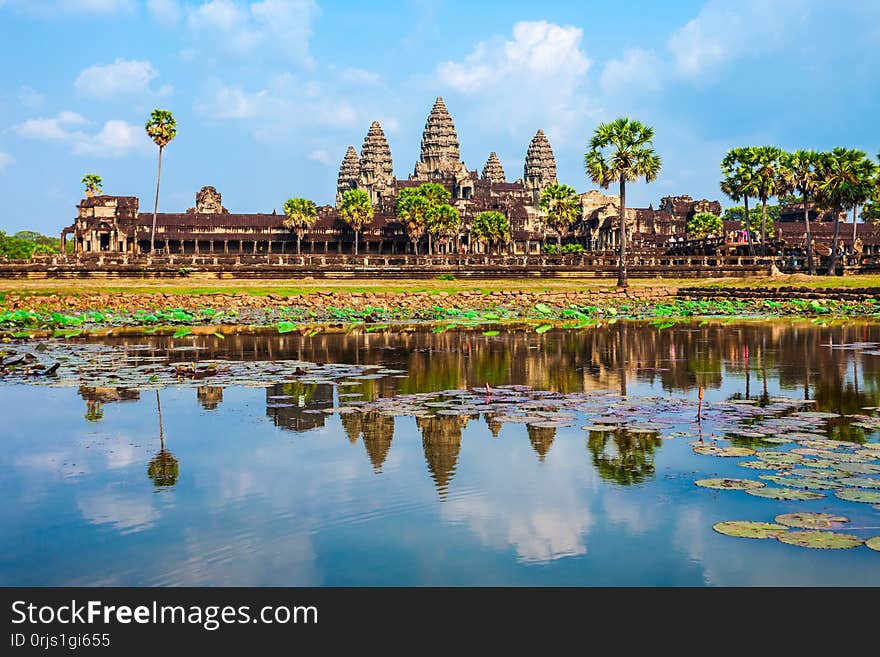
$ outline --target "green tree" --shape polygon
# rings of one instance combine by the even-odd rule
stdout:
[[[86,173],[81,180],[81,184],[85,185],[85,189],[87,196],[101,195],[103,191],[102,187],[103,183],[101,176],[97,175],[98,174]]]
[[[875,197],[877,190],[877,183],[878,167],[867,155],[863,153],[860,161],[856,163],[853,183],[849,187],[847,195],[847,205],[852,208],[853,224],[853,245],[857,237],[857,220],[859,207],[869,202]]]
[[[624,287],[628,285],[626,262],[626,182],[643,177],[648,184],[656,179],[661,167],[661,159],[654,151],[652,143],[654,132],[653,128],[626,117],[621,117],[609,123],[603,123],[598,126],[590,143],[590,149],[585,155],[585,167],[587,175],[596,183],[607,189],[615,181],[619,182],[620,240],[618,279],[618,287]]]
[[[359,232],[372,221],[374,214],[374,208],[366,191],[357,189],[347,191],[343,194],[340,209],[340,214],[344,221],[350,225],[355,232],[354,253],[358,255]]]
[[[175,137],[177,133],[177,124],[171,112],[167,110],[155,109],[146,123],[145,128],[147,134],[159,148],[156,190],[150,242],[150,254],[154,251],[159,192],[161,176],[162,157],[164,149]]]
[[[720,183],[721,191],[735,201],[743,200],[744,216],[749,216],[748,203],[749,198],[756,195],[754,179],[752,152],[749,148],[740,147],[729,150],[721,163],[721,170],[724,177]],[[750,254],[754,256],[754,248],[752,240],[752,232],[749,226],[743,226],[746,228]]]
[[[686,232],[688,237],[694,239],[698,239],[707,237],[711,235],[716,236],[722,235],[723,231],[723,224],[721,218],[717,215],[707,212],[696,213],[687,221]]]
[[[785,152],[776,147],[770,146],[751,147],[752,157],[754,165],[754,185],[756,197],[761,201],[762,210],[761,215],[761,247],[762,255],[766,255],[767,223],[767,203],[770,197],[776,196],[786,186],[782,173],[783,169],[781,161]]]
[[[861,187],[864,183],[863,177],[866,158],[863,151],[838,147],[829,152],[821,153],[819,158],[816,202],[819,207],[832,213],[834,218],[834,228],[831,251],[827,272],[830,276],[835,274],[839,235],[840,214],[846,209],[855,205],[854,199],[859,195]]]
[[[811,226],[809,215],[809,206],[810,198],[815,196],[817,190],[818,176],[819,153],[811,150],[798,150],[791,153],[785,154],[782,160],[782,171],[785,191],[795,191],[800,193],[804,216],[806,235],[807,264],[810,275],[816,275],[816,270],[813,249]]]
[[[288,230],[294,230],[297,237],[297,254],[301,254],[301,240],[306,231],[314,225],[317,220],[317,209],[315,203],[310,200],[299,197],[289,198],[284,204],[283,208],[285,215],[283,222],[285,226]]]
[[[580,198],[574,188],[568,185],[560,184],[554,184],[544,188],[539,201],[539,207],[546,213],[545,224],[556,233],[558,251],[561,252],[562,246],[561,242],[563,233],[567,232],[579,216],[581,208]]]
[[[427,230],[430,235],[434,235],[442,243],[447,243],[453,238],[458,236],[461,226],[461,219],[459,211],[448,203],[444,203],[433,208],[429,211],[427,219]]]
[[[418,256],[418,243],[427,228],[427,220],[431,207],[427,198],[416,188],[405,188],[398,193],[396,204],[396,214],[403,224],[410,238],[414,254]]]
[[[494,246],[500,247],[507,244],[510,240],[511,235],[509,222],[506,216],[500,212],[496,211],[486,211],[480,213],[474,218],[471,229],[471,234],[474,240],[478,242],[485,243],[490,248]]]

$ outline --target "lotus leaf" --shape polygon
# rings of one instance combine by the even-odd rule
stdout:
[[[863,543],[862,539],[853,535],[828,531],[817,531],[806,530],[802,531],[791,531],[780,533],[777,537],[780,542],[803,547],[818,549],[845,549],[857,547]]]
[[[818,499],[825,497],[825,494],[803,490],[784,488],[766,487],[746,491],[748,494],[763,498],[793,501],[802,501]]]
[[[774,538],[782,532],[788,531],[784,525],[763,522],[745,521],[726,521],[712,525],[715,531],[728,536],[759,539],[770,538]]]
[[[849,522],[848,518],[825,513],[800,512],[798,513],[792,513],[782,514],[775,517],[774,522],[791,527],[810,529],[832,529],[843,523]]]
[[[744,490],[765,487],[764,483],[758,481],[732,478],[713,478],[695,481],[695,485],[703,487],[717,489]]]
[[[880,492],[858,489],[847,488],[845,489],[835,491],[834,495],[839,498],[844,500],[872,504],[880,504]]]

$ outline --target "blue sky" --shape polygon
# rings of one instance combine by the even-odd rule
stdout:
[[[231,212],[272,212],[291,196],[307,196],[320,204],[333,202],[338,167],[349,143],[359,150],[371,120],[380,120],[391,144],[396,175],[406,178],[417,159],[423,124],[437,94],[443,96],[455,122],[467,166],[481,170],[490,151],[497,151],[509,180],[521,177],[526,145],[539,127],[546,131],[556,154],[560,180],[582,191],[594,187],[583,175],[582,156],[596,124],[624,114],[653,125],[664,169],[656,183],[633,185],[628,201],[642,207],[669,193],[720,199],[718,162],[730,146],[771,143],[785,148],[851,146],[878,154],[880,95],[880,1],[757,0],[619,3],[597,2],[338,2],[299,0],[0,0],[0,194],[0,229],[11,232],[27,228],[55,234],[73,218],[86,171],[103,175],[106,193],[140,196],[142,210],[151,210],[157,152],[142,126],[153,107],[170,108],[179,122],[179,135],[165,151],[160,210],[180,211],[192,206],[201,185],[215,184]]]

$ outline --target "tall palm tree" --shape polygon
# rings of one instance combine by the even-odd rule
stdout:
[[[539,207],[547,214],[545,222],[556,234],[557,240],[557,253],[562,253],[562,234],[567,231],[577,218],[581,209],[580,198],[574,188],[568,185],[560,184],[554,184],[544,188],[539,201]]]
[[[372,221],[374,214],[374,208],[366,191],[357,189],[347,191],[343,194],[340,209],[340,214],[345,221],[351,226],[355,233],[354,250],[354,254],[358,255],[359,232],[368,224]]]
[[[150,253],[153,253],[154,249],[161,172],[162,156],[164,149],[175,137],[177,133],[177,124],[171,112],[167,110],[155,109],[146,123],[145,128],[147,134],[159,148],[157,180],[150,244]]]
[[[415,190],[426,199],[428,205],[425,215],[425,231],[428,237],[428,252],[431,256],[434,251],[432,238],[434,233],[430,228],[430,217],[437,211],[440,206],[448,204],[451,194],[443,185],[428,182],[422,184]]]
[[[414,254],[418,256],[418,243],[427,226],[427,219],[431,208],[429,200],[416,188],[404,188],[398,195],[396,205],[396,214],[405,226],[410,238]]]
[[[615,181],[619,181],[620,241],[618,275],[618,287],[626,287],[628,283],[626,263],[626,227],[625,223],[626,197],[626,182],[644,177],[647,184],[656,179],[661,167],[660,157],[654,151],[652,141],[654,134],[653,128],[626,117],[621,117],[609,123],[599,124],[590,143],[590,149],[584,156],[586,173],[596,183],[607,189]]]
[[[290,230],[295,230],[297,238],[297,254],[301,254],[301,239],[307,229],[313,226],[317,219],[317,209],[315,203],[308,199],[296,197],[288,199],[283,205],[283,209],[286,216],[282,223]]]
[[[815,195],[817,190],[818,176],[819,153],[811,150],[797,150],[784,156],[783,161],[783,175],[786,191],[798,191],[802,196],[802,200],[806,233],[807,262],[809,274],[816,275],[816,269],[814,259],[809,209],[810,197]]]
[[[498,211],[483,211],[474,218],[471,230],[471,235],[475,241],[485,243],[490,250],[493,245],[500,247],[510,242],[510,226],[509,221],[505,215]]]
[[[852,207],[853,219],[853,247],[854,249],[857,235],[857,208],[872,200],[876,192],[876,177],[878,173],[878,167],[866,154],[862,153],[861,160],[855,164],[855,178],[852,185],[850,185],[848,195],[848,205]]]
[[[103,191],[102,187],[103,183],[101,176],[96,174],[88,173],[83,176],[80,182],[84,185],[87,196],[91,196],[100,195]]]
[[[839,234],[840,214],[847,208],[851,206],[861,184],[865,157],[865,152],[838,147],[829,152],[821,153],[820,160],[816,199],[818,206],[833,213],[834,221],[834,229],[832,241],[832,249],[829,260],[827,272],[830,276],[835,273]]]
[[[721,163],[721,170],[724,177],[720,184],[721,191],[736,202],[742,199],[744,206],[744,224],[747,234],[750,255],[754,255],[754,248],[751,235],[751,226],[748,203],[749,197],[755,195],[752,154],[750,149],[746,147],[740,147],[729,150]]]
[[[785,154],[781,149],[771,146],[751,147],[752,160],[754,167],[754,184],[756,197],[761,200],[762,206],[761,231],[761,249],[762,255],[766,255],[766,241],[767,233],[766,229],[767,203],[770,197],[777,196],[784,185],[782,177],[781,157]]]
[[[446,203],[444,203],[430,210],[427,219],[427,229],[430,235],[436,235],[439,241],[446,244],[452,238],[457,236],[460,230],[461,224],[461,218],[458,209]]]

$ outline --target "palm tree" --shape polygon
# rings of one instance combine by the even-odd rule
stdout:
[[[396,206],[396,213],[399,219],[403,222],[410,237],[414,254],[418,256],[418,242],[427,227],[427,218],[431,208],[429,201],[417,188],[405,188],[398,194]]]
[[[490,248],[495,245],[500,246],[506,244],[510,241],[510,225],[506,216],[500,212],[496,211],[486,211],[480,213],[474,218],[471,230],[471,234],[474,240],[485,243]]]
[[[744,224],[747,234],[750,255],[754,255],[751,226],[748,203],[749,197],[753,195],[755,191],[752,161],[752,154],[750,148],[740,147],[730,150],[722,161],[721,170],[724,177],[720,184],[722,192],[735,201],[743,200],[744,208]]]
[[[176,485],[179,475],[179,464],[177,458],[169,451],[165,447],[161,407],[160,399],[158,390],[156,390],[156,398],[159,427],[160,450],[148,464],[148,476],[157,488],[164,488]]]
[[[428,238],[428,253],[433,254],[433,246],[432,239],[433,231],[431,231],[429,225],[431,216],[441,205],[448,204],[451,194],[444,186],[437,183],[423,183],[415,190],[427,200],[428,208],[425,217],[425,228]]]
[[[539,206],[546,214],[545,223],[556,233],[557,241],[557,253],[562,253],[562,246],[561,242],[563,232],[567,232],[579,215],[581,208],[580,198],[573,187],[562,184],[554,184],[544,188],[539,201]]]
[[[809,275],[815,275],[816,271],[814,259],[811,228],[808,205],[810,197],[815,195],[817,189],[819,153],[811,150],[798,150],[783,156],[783,174],[786,184],[786,190],[797,191],[802,195],[802,199],[806,233],[807,260]]]
[[[159,148],[156,192],[154,206],[150,244],[150,253],[153,253],[154,249],[157,215],[163,149],[175,138],[177,131],[177,124],[171,112],[167,110],[155,109],[152,113],[150,119],[146,122],[145,127],[147,134]]]
[[[855,164],[855,179],[849,189],[848,200],[853,212],[853,250],[857,235],[857,207],[872,200],[876,193],[877,186],[875,177],[878,173],[878,167],[866,154],[862,153],[861,160]]]
[[[840,214],[851,205],[857,189],[862,184],[861,175],[865,152],[837,147],[833,151],[820,154],[819,174],[816,197],[817,206],[833,213],[834,227],[831,252],[827,272],[831,276],[835,273],[839,233]]]
[[[427,219],[427,228],[429,235],[436,235],[438,239],[443,243],[447,243],[453,237],[458,235],[461,225],[461,219],[459,211],[454,207],[448,204],[444,203],[430,210]]]
[[[354,255],[358,254],[358,240],[360,231],[368,224],[372,221],[374,214],[374,208],[366,191],[357,189],[347,191],[343,194],[340,209],[340,214],[345,221],[352,227],[355,233],[354,250]]]
[[[283,209],[286,216],[283,222],[285,226],[289,230],[295,230],[297,238],[297,254],[301,254],[301,239],[307,229],[312,227],[317,219],[317,209],[315,203],[310,200],[303,198],[295,197],[287,200],[283,205]]]
[[[626,287],[628,283],[626,264],[626,228],[625,224],[626,194],[625,186],[627,181],[634,181],[643,176],[647,184],[656,179],[661,167],[660,157],[654,151],[652,141],[654,134],[653,128],[626,117],[621,117],[609,123],[599,124],[590,143],[590,150],[585,155],[585,167],[587,175],[596,183],[607,189],[612,182],[619,180],[620,231],[620,243],[618,277],[618,287]]]
[[[784,184],[782,177],[781,159],[785,153],[780,149],[772,146],[763,146],[750,148],[754,168],[754,179],[755,195],[761,200],[762,206],[761,231],[761,249],[762,255],[766,255],[766,242],[767,232],[766,228],[767,202],[770,197],[778,195]]]
[[[88,173],[83,176],[81,183],[85,185],[86,196],[91,196],[100,195],[103,191],[102,187],[103,183],[101,176],[96,174]]]

